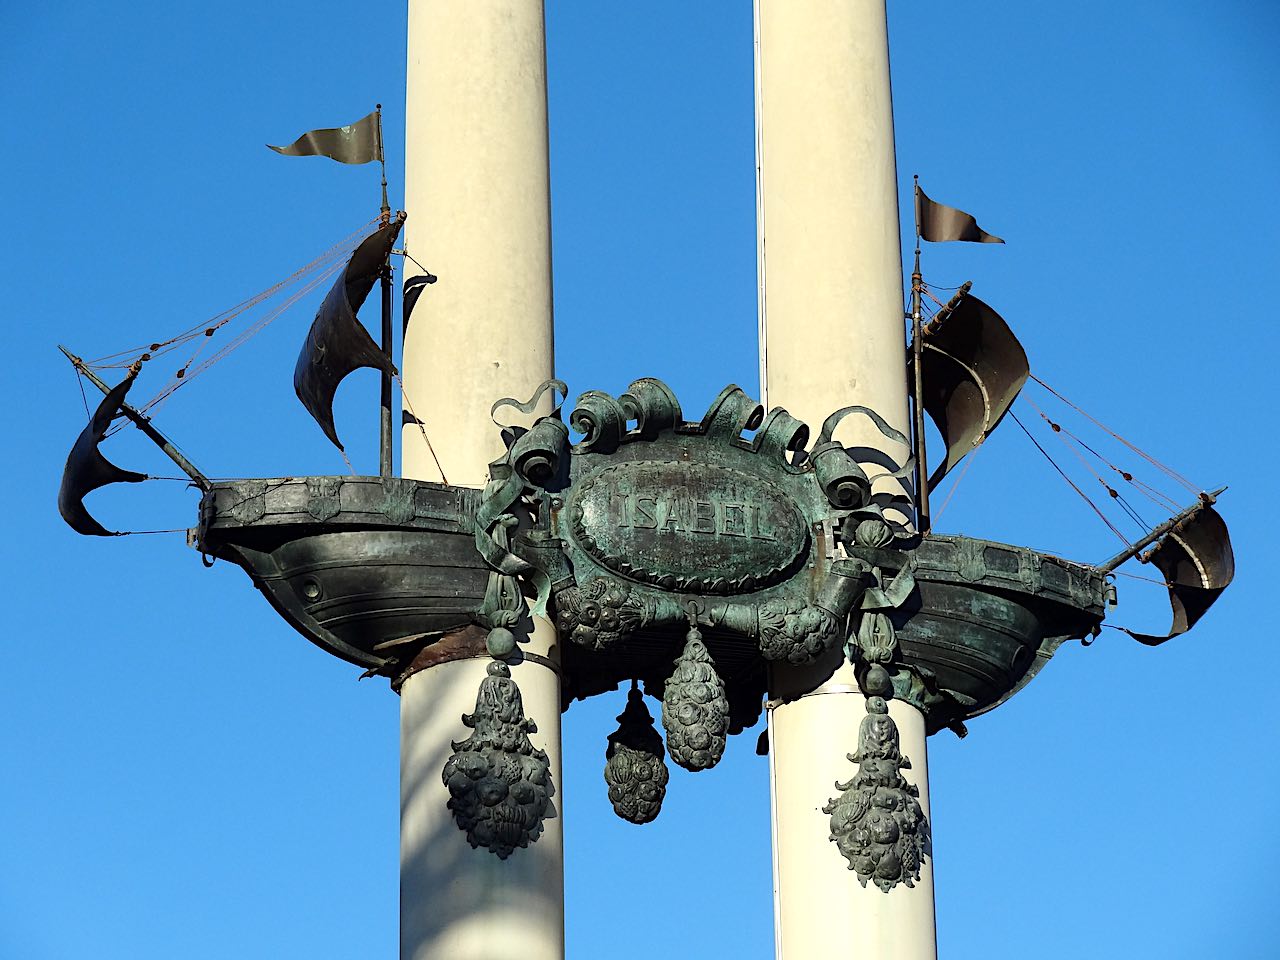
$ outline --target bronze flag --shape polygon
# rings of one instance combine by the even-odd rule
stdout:
[[[954,241],[965,241],[989,243],[1005,243],[1002,239],[988,233],[980,228],[973,216],[963,211],[931,200],[916,183],[915,188],[915,218],[917,235],[922,239],[933,242]]]
[[[287,156],[325,156],[340,162],[350,164],[362,164],[383,159],[380,127],[378,113],[374,111],[352,124],[337,128],[327,128],[308,131],[287,147],[268,145],[270,149]]]

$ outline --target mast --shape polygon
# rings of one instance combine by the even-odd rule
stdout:
[[[388,477],[393,475],[393,454],[392,375],[387,369],[381,372],[380,417],[380,476]],[[381,347],[387,358],[389,365],[393,364],[392,291],[393,270],[390,250],[388,250],[381,276]],[[378,153],[381,169],[381,199],[380,222],[385,225],[390,222],[391,213],[388,198],[381,107],[380,103],[376,105]]]
[[[917,530],[923,535],[930,531],[929,491],[925,437],[925,414],[923,396],[922,360],[923,354],[921,312],[922,290],[922,277],[920,264],[921,240],[918,215],[915,219],[915,240],[914,261],[911,284],[912,354],[913,385],[912,422],[914,440],[916,515]],[[915,194],[919,191],[917,174],[913,178],[913,207],[918,210]]]

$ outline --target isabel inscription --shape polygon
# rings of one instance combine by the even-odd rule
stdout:
[[[796,506],[766,480],[726,467],[685,462],[635,461],[610,466],[593,476],[575,492],[570,505],[571,530],[579,545],[604,566],[631,579],[670,589],[709,593],[737,593],[763,588],[779,581],[791,571],[808,543],[807,528]]]

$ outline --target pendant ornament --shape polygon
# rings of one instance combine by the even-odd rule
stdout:
[[[652,822],[659,814],[669,778],[663,743],[640,690],[633,684],[624,711],[617,717],[620,727],[609,735],[604,773],[609,799],[616,814],[624,820],[638,825]]]
[[[858,751],[847,758],[859,766],[854,778],[835,786],[841,793],[822,808],[830,817],[831,837],[864,888],[869,880],[886,893],[900,882],[911,888],[920,878],[925,857],[931,854],[930,827],[919,802],[919,789],[905,779],[900,771],[911,768],[910,761],[901,754],[898,728],[889,715],[884,697],[874,696],[867,699],[867,714],[860,726]]]
[[[442,779],[450,794],[448,807],[473,848],[485,847],[501,859],[507,859],[515,849],[526,847],[542,834],[544,821],[556,816],[548,754],[532,745],[527,734],[537,732],[536,723],[524,715],[521,694],[506,664],[495,660],[488,665],[486,677],[481,681],[474,713],[462,715],[463,724],[474,731],[466,740],[452,742],[453,753],[443,768]]]
[[[725,748],[729,721],[729,704],[724,683],[716,671],[715,666],[696,626],[691,623],[683,651],[676,661],[673,673],[666,682],[663,697],[662,721],[667,734],[667,743],[672,759],[682,767],[693,772],[712,768],[719,762]]]

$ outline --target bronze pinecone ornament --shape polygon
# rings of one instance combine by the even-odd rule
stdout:
[[[663,698],[662,721],[667,734],[667,745],[672,759],[682,767],[695,772],[713,767],[719,762],[725,748],[729,717],[729,706],[724,683],[717,673],[713,662],[696,626],[691,625],[683,652],[676,661],[674,671],[666,683]]]
[[[615,812],[621,818],[635,824],[644,824],[653,821],[659,814],[669,778],[662,739],[644,702],[643,694],[633,685],[623,713],[618,716],[619,728],[608,737],[604,778],[608,786],[608,796]]]

